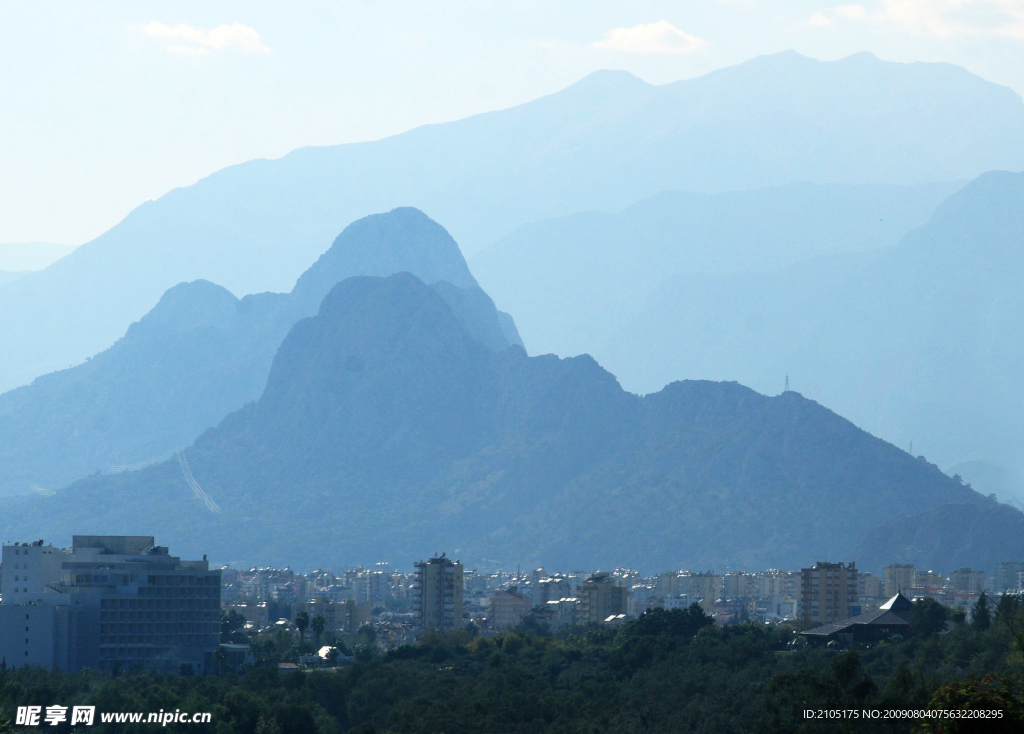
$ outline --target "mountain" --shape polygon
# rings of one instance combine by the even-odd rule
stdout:
[[[872,433],[922,454],[944,466],[982,460],[1019,470],[1024,441],[1024,387],[1019,379],[1024,362],[1024,347],[1018,337],[1024,326],[1024,173],[989,172],[945,200],[925,225],[909,233],[897,246],[816,259],[777,272],[742,274],[686,274],[670,278],[627,323],[592,351],[632,391],[656,390],[674,375],[734,379],[763,392],[777,392],[788,373],[794,387],[835,409]]]
[[[1024,513],[1007,505],[948,504],[920,513],[896,518],[869,533],[862,544],[858,557],[866,568],[880,569],[891,563],[914,563],[920,567],[953,570],[964,566],[982,569],[994,569],[999,562],[1021,558],[1024,533]]]
[[[12,282],[22,276],[24,273],[20,272],[16,272],[6,271],[0,270],[0,285],[7,283]]]
[[[11,272],[32,271],[41,270],[76,249],[72,246],[38,242],[28,243],[0,243],[0,270]]]
[[[264,393],[205,433],[177,459],[119,475],[89,477],[51,497],[6,499],[0,524],[5,533],[62,540],[72,533],[151,533],[185,553],[210,553],[217,562],[335,566],[383,559],[404,562],[442,548],[474,567],[545,563],[562,567],[719,568],[795,567],[824,558],[851,558],[868,533],[896,517],[955,504],[994,508],[997,504],[793,391],[769,398],[734,383],[680,381],[644,398],[628,393],[591,358],[528,357],[518,346],[492,352],[471,336],[441,295],[408,273],[387,277],[352,277],[332,288],[315,316],[296,322],[275,355]],[[984,556],[984,543],[969,558]],[[1024,548],[1024,536],[1008,541]]]
[[[201,280],[169,288],[153,310],[132,326],[116,344],[79,366],[40,377],[30,385],[0,395],[0,495],[50,491],[96,471],[113,471],[162,460],[262,392],[274,354],[293,323],[316,312],[323,298],[337,282],[354,275],[386,275],[407,270],[430,282],[474,339],[493,350],[521,343],[510,317],[498,313],[471,275],[456,243],[442,227],[417,210],[405,208],[364,218],[348,226],[314,265],[303,274],[290,294],[265,293],[238,299],[223,287]]]
[[[533,351],[570,355],[597,350],[615,329],[628,325],[659,286],[675,274],[691,273],[771,272],[809,258],[894,245],[908,232],[925,223],[931,214],[959,185],[884,186],[816,184],[792,184],[750,191],[707,194],[664,192],[617,212],[586,212],[525,225],[472,258],[471,267],[484,288],[503,308],[515,314],[518,327]]]
[[[256,160],[226,169],[139,207],[114,228],[44,270],[0,287],[0,389],[23,385],[38,375],[79,362],[110,345],[173,284],[201,279],[219,283],[235,294],[287,290],[325,243],[349,223],[369,213],[404,205],[416,206],[440,217],[470,255],[529,222],[595,209],[612,211],[665,190],[708,192],[759,188],[795,182],[902,185],[967,180],[994,168],[1024,169],[1024,103],[1014,92],[946,64],[889,64],[864,53],[824,63],[790,52],[763,57],[697,78],[654,87],[623,72],[599,72],[560,92],[517,107],[417,129],[378,141],[298,150],[276,161]]]

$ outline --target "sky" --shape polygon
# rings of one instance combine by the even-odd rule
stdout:
[[[826,61],[866,50],[890,62],[945,61],[1024,94],[1024,0],[863,0],[859,3],[797,0],[698,0],[606,2],[375,1],[293,2],[52,2],[0,3],[0,242],[51,242],[77,246],[108,230],[138,204],[195,181],[225,166],[256,158],[277,158],[296,148],[376,139],[419,126],[512,106],[564,88],[596,69],[624,69],[655,85],[690,78],[761,55],[790,49]]]

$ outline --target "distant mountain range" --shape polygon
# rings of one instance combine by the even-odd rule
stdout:
[[[506,310],[514,314],[521,333],[533,352],[569,356],[586,352],[599,354],[611,334],[634,321],[652,295],[671,277],[685,273],[718,274],[773,272],[810,258],[893,246],[906,234],[926,222],[938,205],[963,184],[935,184],[915,186],[859,186],[820,184],[793,184],[751,191],[704,194],[665,191],[618,212],[585,212],[526,225],[471,258],[471,268],[486,291]],[[656,390],[680,374],[687,374],[684,364],[656,385],[626,383],[630,389]],[[659,347],[654,341],[635,353],[636,361],[647,361]],[[628,380],[632,378],[632,365],[622,365]]]
[[[365,218],[349,225],[288,294],[265,293],[238,300],[224,288],[205,281],[179,284],[166,292],[154,309],[132,327],[113,346],[79,366],[41,377],[29,385],[0,395],[0,495],[51,491],[97,471],[118,471],[163,459],[262,393],[274,354],[288,330],[300,319],[315,314],[325,294],[340,281],[355,275],[385,275],[408,270],[432,285],[470,334],[492,350],[520,343],[512,317],[499,313],[471,275],[456,243],[442,227],[417,210],[407,208]]]
[[[556,94],[514,108],[423,128],[374,142],[298,150],[277,161],[260,160],[234,166],[139,207],[117,226],[45,269],[0,286],[0,391],[21,385],[42,374],[80,362],[112,344],[174,284],[202,279],[221,284],[236,295],[286,290],[331,237],[360,216],[402,205],[418,206],[445,222],[471,255],[529,222],[590,210],[616,210],[667,189],[706,192],[749,189],[798,182],[842,184],[910,185],[970,179],[989,169],[1024,169],[1024,104],[1014,92],[946,64],[894,64],[863,54],[824,63],[789,52],[763,57],[698,78],[652,87],[624,72],[599,72]]]
[[[775,272],[740,274],[686,274],[669,278],[639,311],[588,350],[617,374],[627,388],[644,392],[656,389],[677,375],[737,380],[763,392],[777,393],[788,373],[793,387],[825,403],[869,431],[945,465],[982,460],[1018,468],[1024,444],[1024,385],[1019,378],[1024,364],[1024,345],[1019,338],[1024,320],[1024,173],[992,173],[983,175],[947,199],[924,226],[908,234],[897,246],[812,260]]]
[[[71,246],[40,242],[29,242],[27,243],[0,243],[0,271],[17,273],[41,270],[73,251],[75,247]]]
[[[0,517],[4,534],[65,542],[71,533],[152,533],[183,553],[210,553],[216,562],[334,566],[385,559],[403,563],[441,548],[480,568],[542,563],[569,568],[624,564],[650,571],[682,567],[728,569],[800,566],[824,558],[853,560],[866,541],[909,512],[997,512],[1000,529],[1022,514],[992,501],[792,391],[771,399],[734,383],[686,381],[642,398],[628,393],[591,358],[528,357],[518,346],[496,351],[483,345],[438,292],[406,272],[391,277],[351,277],[330,290],[315,316],[297,321],[281,344],[260,399],[233,413],[178,457],[139,471],[89,477],[51,497],[7,499]],[[943,556],[941,547],[928,549],[937,569],[954,561],[978,565],[997,554],[1024,555],[1024,535],[987,540],[983,531]]]

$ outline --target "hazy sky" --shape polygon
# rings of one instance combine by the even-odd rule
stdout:
[[[509,106],[558,90],[599,68],[626,69],[654,84],[691,77],[762,54],[789,49],[827,60],[866,50],[891,61],[948,61],[1024,93],[1024,0],[863,0],[861,4],[781,0],[698,0],[606,2],[423,2],[152,2],[56,3],[36,1],[0,4],[0,243],[37,240],[79,245],[106,230],[142,201],[190,183],[226,165],[258,157],[278,157],[295,148],[378,138],[419,125]]]

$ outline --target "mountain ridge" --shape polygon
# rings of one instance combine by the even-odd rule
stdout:
[[[412,131],[373,142],[297,150],[277,160],[252,161],[225,169],[137,208],[116,226],[50,267],[0,287],[0,351],[11,356],[0,368],[0,390],[24,384],[40,374],[78,362],[110,345],[173,284],[205,278],[239,295],[288,289],[325,242],[349,223],[369,213],[411,204],[442,219],[470,254],[529,222],[591,209],[615,209],[666,189],[737,190],[802,181],[841,183],[916,183],[969,179],[988,169],[1024,167],[1024,103],[978,77],[941,85],[949,69],[880,63],[876,82],[848,86],[843,65],[808,60],[781,77],[759,64],[734,66],[728,74],[692,80],[672,89],[621,83],[622,77],[596,77],[588,85],[505,110]],[[898,98],[889,93],[895,83],[905,88]]]
[[[438,293],[411,275],[402,273],[385,278],[362,276],[343,280],[326,296],[318,313],[297,322],[280,345],[262,395],[205,432],[181,455],[204,490],[224,511],[217,515],[192,495],[176,460],[121,475],[88,477],[53,496],[6,502],[5,529],[52,537],[74,532],[151,532],[182,548],[202,547],[218,561],[252,564],[339,565],[383,558],[405,561],[441,546],[480,568],[543,562],[567,567],[724,568],[798,567],[827,556],[851,557],[868,533],[912,508],[924,511],[964,502],[992,508],[997,504],[795,392],[770,398],[735,383],[675,382],[644,398],[627,392],[592,357],[529,357],[516,345],[494,352],[475,341]],[[72,508],[95,507],[88,519]]]
[[[191,443],[203,431],[262,392],[276,350],[294,323],[318,311],[321,301],[335,283],[356,274],[386,275],[409,268],[428,281],[475,340],[492,350],[521,343],[512,318],[498,312],[470,274],[457,244],[441,226],[416,209],[399,209],[361,219],[342,232],[288,294],[263,293],[238,299],[226,289],[203,279],[170,287],[151,311],[128,328],[121,340],[81,365],[37,378],[32,384],[0,395],[0,495],[29,491],[32,486],[59,487],[92,472],[156,461]],[[440,279],[451,277],[464,288]]]

